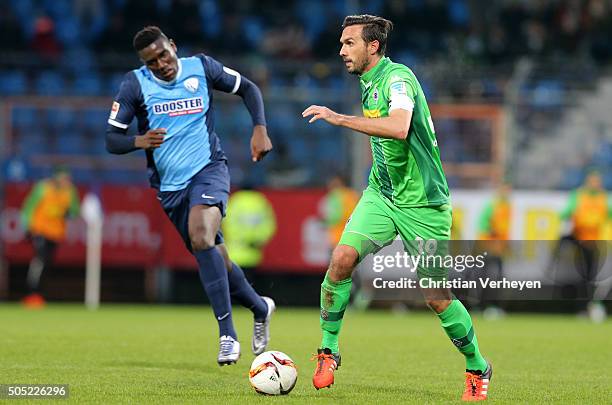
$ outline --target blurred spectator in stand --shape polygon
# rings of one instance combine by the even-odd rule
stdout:
[[[592,300],[600,264],[600,246],[598,241],[606,239],[604,234],[609,221],[612,217],[612,205],[609,200],[607,193],[603,186],[601,175],[598,171],[593,170],[588,173],[583,186],[572,192],[568,204],[561,214],[561,218],[568,224],[565,229],[569,230],[569,234],[562,237],[562,241],[569,242],[575,246],[578,253],[576,263],[584,284],[583,285],[587,297],[590,301],[587,308],[589,315],[593,321],[598,322],[606,318],[605,307],[599,302]]]
[[[61,54],[62,50],[61,45],[56,36],[55,29],[55,25],[52,19],[47,16],[40,16],[35,20],[34,27],[34,34],[31,43],[31,48],[35,51],[47,62],[56,62]]]
[[[56,167],[52,177],[38,182],[27,197],[23,205],[21,217],[22,225],[26,231],[32,243],[34,250],[34,256],[30,263],[27,276],[27,285],[30,293],[22,301],[25,306],[35,308],[44,306],[45,301],[40,292],[40,282],[43,271],[49,267],[58,244],[64,240],[66,231],[66,223],[67,219],[76,217],[79,212],[79,198],[78,193],[71,180],[71,175],[66,167]]]

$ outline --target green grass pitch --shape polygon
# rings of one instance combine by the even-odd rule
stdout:
[[[337,404],[458,403],[463,387],[464,360],[446,337],[435,316],[427,312],[414,312],[402,315],[382,311],[356,312],[347,311],[341,338],[343,362],[332,388],[316,392],[310,384],[314,365],[309,359],[319,342],[318,312],[313,309],[280,308],[273,319],[270,349],[286,352],[299,366],[298,384],[289,396],[266,397],[256,394],[249,385],[247,375],[253,356],[250,352],[251,315],[243,310],[235,311],[234,318],[242,345],[242,357],[237,365],[220,368],[216,363],[217,342],[216,327],[210,308],[200,307],[104,305],[98,312],[89,312],[77,305],[52,305],[41,311],[29,311],[13,304],[0,304],[0,384],[70,384],[70,396],[67,402],[112,404],[116,403]],[[610,403],[612,397],[612,322],[596,325],[574,316],[535,315],[511,315],[502,320],[488,321],[474,316],[475,326],[483,354],[493,362],[495,371],[490,390],[489,403]]]

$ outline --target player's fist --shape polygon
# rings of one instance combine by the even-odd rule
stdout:
[[[255,162],[262,160],[265,155],[272,150],[273,146],[271,141],[267,134],[267,130],[265,126],[261,125],[254,126],[251,142],[251,151],[252,161]]]
[[[158,128],[154,129],[151,129],[144,134],[135,137],[135,147],[143,149],[155,149],[160,147],[164,141],[164,137],[167,132],[165,128]]]

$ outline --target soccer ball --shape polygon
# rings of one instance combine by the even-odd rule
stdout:
[[[252,386],[258,393],[270,395],[288,394],[294,387],[297,381],[297,368],[291,358],[282,352],[276,351],[268,351],[261,354],[254,359],[249,372],[249,380]]]

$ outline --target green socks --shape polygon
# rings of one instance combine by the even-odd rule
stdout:
[[[345,310],[349,301],[352,284],[351,277],[336,283],[332,282],[327,273],[321,286],[321,306],[320,325],[323,333],[321,348],[328,348],[334,353],[339,353],[338,338]],[[442,326],[453,343],[466,358],[466,369],[485,371],[487,367],[487,363],[479,351],[477,338],[476,338],[469,313],[460,301],[455,299],[442,313],[438,314]]]
[[[345,310],[349,301],[353,279],[349,278],[336,283],[331,281],[327,273],[321,286],[321,306],[320,325],[323,333],[321,348],[329,348],[334,353],[339,353],[338,340],[338,336],[340,331]]]
[[[466,369],[471,370],[479,370],[483,372],[487,369],[487,364],[485,360],[479,352],[478,342],[473,328],[471,318],[467,310],[459,300],[453,299],[448,307],[442,312],[436,315],[440,318],[441,324],[451,341],[466,358]]]

